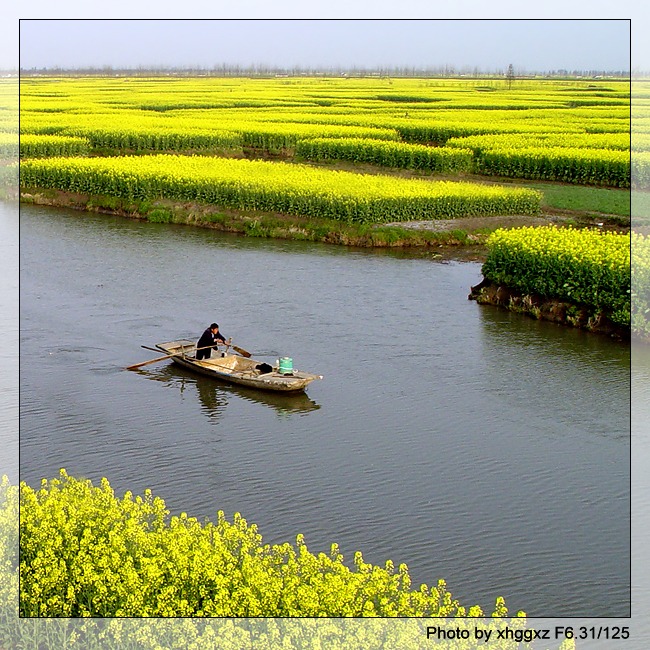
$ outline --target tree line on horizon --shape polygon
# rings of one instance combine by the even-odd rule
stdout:
[[[503,70],[485,70],[478,67],[456,67],[451,65],[422,67],[406,66],[382,67],[342,66],[324,67],[296,66],[286,67],[259,64],[246,66],[235,64],[221,64],[210,67],[194,66],[146,66],[128,67],[98,66],[22,68],[19,69],[20,76],[77,76],[81,75],[116,76],[145,76],[166,74],[175,76],[246,77],[302,76],[313,77],[321,76],[332,77],[433,77],[506,78],[510,79],[540,77],[571,77],[594,78],[602,77],[626,79],[630,77],[630,70],[576,70],[558,69],[538,71],[527,71],[511,66]]]

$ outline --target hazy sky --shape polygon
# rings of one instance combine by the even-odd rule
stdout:
[[[228,20],[45,20],[25,19],[20,22],[20,64],[23,69],[47,67],[88,67],[188,66],[209,67],[222,64],[319,67],[387,67],[392,66],[476,68],[483,70],[505,70],[511,62],[518,70],[537,71],[558,69],[579,70],[630,70],[630,22],[626,20],[354,20]]]

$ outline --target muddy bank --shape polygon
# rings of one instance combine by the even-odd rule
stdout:
[[[498,228],[514,228],[524,226],[564,225],[593,226],[592,221],[565,214],[547,213],[538,216],[508,215],[384,223],[354,224],[333,220],[290,216],[285,214],[227,209],[207,204],[173,201],[165,199],[143,200],[129,200],[103,195],[91,195],[32,187],[20,189],[21,202],[115,215],[159,223],[196,226],[249,237],[310,241],[345,246],[351,248],[372,248],[412,256],[451,260],[484,262],[487,255],[486,242],[491,232]]]
[[[159,223],[184,224],[254,237],[310,241],[361,248],[396,249],[442,257],[483,260],[486,253],[485,242],[489,233],[483,225],[477,233],[462,229],[458,222],[463,220],[454,220],[453,227],[445,227],[441,224],[415,228],[412,223],[368,224],[357,224],[328,219],[308,218],[268,212],[235,210],[194,202],[181,202],[164,199],[146,200],[128,200],[107,196],[90,195],[38,188],[23,188],[20,197],[21,202],[116,215]],[[500,226],[499,217],[495,217],[492,229]],[[432,225],[439,222],[425,222]],[[489,223],[487,216],[483,221]]]
[[[630,329],[616,324],[611,321],[607,313],[588,306],[530,294],[525,294],[503,285],[497,285],[488,280],[483,280],[480,284],[472,287],[468,299],[475,300],[480,304],[498,306],[517,313],[522,313],[534,318],[609,336],[621,340],[630,340]]]
[[[404,222],[357,224],[325,219],[308,218],[276,213],[227,209],[195,202],[180,202],[163,199],[147,200],[127,200],[109,196],[74,193],[51,189],[23,188],[20,195],[22,202],[110,214],[162,223],[185,224],[254,237],[311,241],[359,248],[400,249],[416,255],[420,253],[448,259],[484,261],[487,253],[486,241],[490,233],[497,228],[512,228],[524,226],[562,225],[575,224],[575,219],[569,216],[546,213],[538,216],[512,215],[472,217]]]

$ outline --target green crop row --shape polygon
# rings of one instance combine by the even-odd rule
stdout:
[[[445,112],[441,111],[436,115],[431,115],[426,118],[418,117],[401,118],[397,117],[383,119],[384,126],[395,129],[404,142],[441,146],[451,139],[482,135],[522,133],[528,135],[577,131],[579,127],[572,123],[563,124],[559,122],[551,123],[535,123],[532,119],[528,122],[517,120],[515,116],[506,110],[500,111],[486,111],[481,116],[480,111],[466,111],[466,115],[453,112]]]
[[[587,185],[600,185],[630,188],[630,133],[530,133],[478,135],[448,140],[444,147],[470,149],[475,156],[474,171],[481,174],[537,180],[548,180]],[[633,170],[641,182],[645,180],[637,165]]]
[[[500,229],[491,234],[488,240],[489,252],[482,269],[485,278],[497,284],[507,286],[525,293],[586,305],[605,312],[614,323],[625,326],[630,324],[630,236],[598,230],[549,227],[527,227],[508,230]]]
[[[303,139],[320,138],[365,138],[383,140],[398,140],[398,135],[395,130],[388,128],[382,128],[328,124],[311,124],[264,122],[249,122],[236,121],[232,122],[224,122],[228,127],[240,133],[243,145],[272,152],[293,148]]]
[[[52,188],[89,194],[103,194],[130,199],[164,198],[204,202],[237,209],[271,211],[301,216],[331,218],[360,223],[365,223],[510,214],[538,214],[542,195],[535,190],[464,183],[436,182],[317,169],[303,165],[192,156],[154,156],[130,156],[115,158],[55,158],[24,161],[21,165],[21,186]]]
[[[420,170],[431,172],[454,173],[472,171],[472,154],[470,150],[450,149],[398,142],[351,138],[341,139],[318,138],[297,142],[296,155],[302,159],[318,161],[343,160],[361,163],[369,163],[381,166]]]
[[[560,148],[611,149],[626,151],[630,151],[630,138],[629,133],[573,133],[516,133],[479,135],[449,139],[444,146],[471,150],[476,154],[480,154],[487,150],[496,149],[514,149],[542,147],[549,148]]]
[[[450,139],[443,148],[399,142],[353,139],[316,139],[299,142],[295,153],[304,159],[317,161],[340,160],[443,173],[474,172],[479,174],[526,178],[536,180],[553,180],[576,184],[630,187],[630,169],[629,136],[624,134],[593,135],[589,134],[508,134],[499,136],[493,134],[486,136],[475,136]],[[645,160],[641,153],[635,170],[639,184],[646,182],[646,168],[641,164]],[[577,146],[564,146],[572,143]]]
[[[187,130],[176,130],[168,128],[150,128],[141,130],[137,128],[113,128],[100,129],[90,128],[66,129],[61,133],[75,133],[89,140],[93,148],[110,148],[147,151],[175,151],[201,149],[241,149],[241,138],[238,134],[228,131],[217,131],[209,133]]]
[[[97,487],[88,480],[77,480],[61,469],[60,476],[34,489],[23,483],[20,489],[20,612],[22,616],[59,617],[186,617],[272,617],[295,616],[307,617],[428,616],[444,617],[483,616],[479,606],[466,608],[453,598],[442,579],[433,588],[425,585],[414,591],[406,564],[395,569],[389,560],[383,568],[366,563],[360,552],[355,553],[353,569],[345,565],[336,543],[328,553],[311,554],[301,534],[297,536],[295,546],[289,543],[273,545],[264,544],[256,526],[235,513],[232,523],[219,511],[216,522],[201,523],[184,513],[170,518],[163,500],[146,490],[143,496],[116,497],[106,478]],[[496,599],[495,616],[508,615],[502,599]]]
[[[85,138],[51,135],[41,135],[25,134],[20,136],[20,157],[23,158],[88,155],[91,145],[89,140]]]
[[[8,192],[15,193],[19,185],[19,169],[18,162],[15,161],[8,164],[0,164],[0,197],[3,196]]]
[[[587,185],[599,185],[626,188],[630,187],[630,152],[604,149],[530,148],[492,149],[484,151],[475,161],[475,170],[481,174],[537,180],[548,180]]]
[[[17,133],[3,132],[0,131],[0,160],[6,160],[17,159],[19,154],[19,137]]]
[[[632,152],[632,184],[635,189],[644,190],[650,190],[650,151]]]

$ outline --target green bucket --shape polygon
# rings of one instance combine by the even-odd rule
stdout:
[[[279,359],[279,366],[278,373],[284,375],[289,375],[293,374],[293,362],[292,358],[288,357],[283,357]]]

